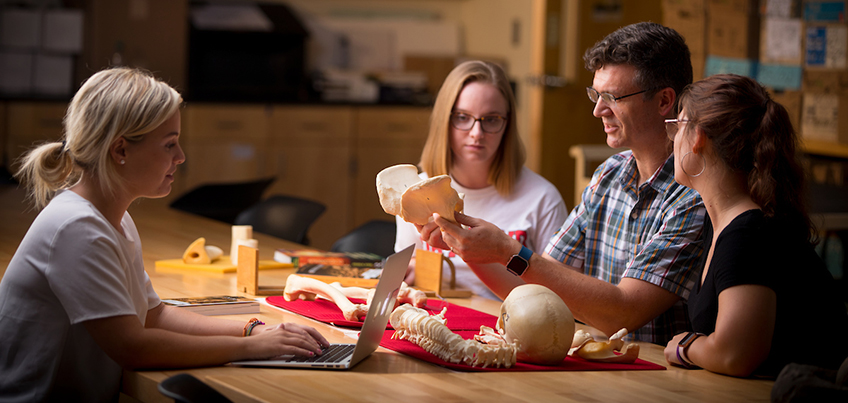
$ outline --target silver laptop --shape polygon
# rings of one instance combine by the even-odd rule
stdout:
[[[398,293],[414,249],[414,244],[388,257],[384,265],[375,293],[361,329],[360,336],[355,344],[332,344],[320,356],[308,357],[300,357],[289,355],[267,360],[237,361],[232,365],[289,368],[311,369],[350,369],[376,350],[384,334],[391,313],[394,307]]]

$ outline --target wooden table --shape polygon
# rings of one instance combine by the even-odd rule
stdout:
[[[700,370],[686,370],[666,365],[662,346],[640,342],[640,358],[669,367],[661,371],[606,371],[500,372],[496,373],[458,372],[433,365],[381,348],[350,371],[336,371],[248,368],[226,366],[175,370],[125,371],[122,388],[124,401],[164,402],[169,401],[157,391],[157,384],[173,374],[188,372],[205,381],[236,402],[270,402],[279,401],[302,402],[326,401],[371,402],[449,401],[454,402],[498,401],[519,402],[543,401],[574,402],[598,401],[707,402],[768,401],[773,382],[769,380],[733,378]],[[211,244],[227,250],[230,242],[230,227],[225,224],[169,209],[161,200],[141,200],[130,208],[143,242],[145,266],[160,297],[173,297],[236,294],[236,275],[174,270],[156,270],[155,260],[179,258],[191,241],[202,236]],[[10,259],[35,215],[23,202],[23,192],[13,187],[0,186],[0,220],[4,229],[0,233],[0,275],[4,273]],[[263,304],[260,315],[230,315],[225,317],[241,321],[257,316],[270,324],[282,321],[304,323],[316,327],[332,342],[353,342],[342,330]],[[257,233],[261,259],[272,259],[274,248],[290,248],[298,245]],[[450,302],[490,313],[497,313],[500,303],[475,296],[470,299],[454,299]],[[282,285],[293,269],[260,270],[260,285]]]

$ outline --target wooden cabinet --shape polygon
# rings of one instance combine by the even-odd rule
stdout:
[[[263,105],[194,104],[183,109],[181,143],[186,155],[186,161],[178,170],[178,177],[172,194],[178,194],[206,183],[237,182],[259,178],[265,176],[265,165],[267,153],[270,108]]]
[[[394,218],[382,211],[376,191],[376,175],[383,169],[392,165],[404,163],[418,164],[427,135],[431,108],[413,107],[364,107],[358,109],[356,129],[356,176],[353,190],[354,198],[353,221],[352,228],[374,219],[390,220]]]
[[[267,194],[285,194],[319,201],[327,207],[326,211],[312,226],[309,233],[310,245],[318,248],[329,249],[333,242],[351,229],[351,196],[354,173],[351,168],[353,158],[352,151],[353,107],[312,107],[280,106],[274,108],[271,114],[270,135],[265,176],[275,176],[276,180]]]
[[[430,109],[418,107],[372,106],[353,107],[345,106],[277,106],[272,112],[266,176],[278,177],[269,193],[287,194],[321,201],[328,209],[310,230],[311,246],[328,250],[334,241],[357,226],[372,219],[391,219],[380,207],[375,186],[376,174],[385,167],[400,163],[417,163],[426,137]]]
[[[25,152],[37,144],[48,141],[58,141],[61,137],[63,129],[62,123],[67,107],[67,103],[49,102],[9,102],[5,108],[5,126],[6,138],[5,155],[8,169],[13,172],[16,167],[16,160]]]

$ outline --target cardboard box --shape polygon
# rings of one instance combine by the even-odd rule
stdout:
[[[707,30],[706,6],[704,0],[663,0],[663,24],[677,31],[685,40],[690,51],[693,70],[693,79],[698,80],[704,77],[704,71],[707,52],[706,42]]]
[[[758,64],[757,60],[751,59],[743,59],[731,58],[709,55],[706,62],[705,72],[706,76],[717,74],[731,73],[755,78],[757,73]]]
[[[0,51],[0,93],[5,94],[26,94],[31,92],[33,75],[34,57],[32,53],[22,52]]]
[[[813,69],[845,69],[848,65],[846,57],[846,48],[848,48],[848,26],[840,24],[808,24],[805,30],[805,67]]]
[[[739,15],[743,14],[748,15],[754,15],[758,14],[759,0],[707,0],[708,14],[723,17],[730,15]]]
[[[803,18],[803,0],[764,0],[762,3],[762,16],[765,17],[790,18]]]
[[[83,14],[82,10],[76,9],[57,9],[45,11],[43,21],[43,31],[41,37],[41,49],[47,51],[68,54],[77,54],[82,51],[83,33]]]
[[[801,90],[802,84],[803,68],[799,65],[788,65],[760,63],[757,69],[756,80],[766,87],[782,90]]]
[[[42,17],[41,12],[37,11],[22,9],[4,9],[0,11],[0,46],[11,49],[20,50],[37,50],[40,44],[41,25]]]
[[[712,9],[708,9],[707,36],[707,51],[708,55],[745,59],[755,59],[759,57],[759,44],[760,22],[758,14],[754,13],[749,14],[730,11],[719,11]]]
[[[796,132],[800,134],[801,125],[800,124],[802,104],[803,94],[801,91],[776,91],[769,88],[769,93],[774,101],[782,105],[786,110]]]
[[[844,0],[831,1],[815,1],[805,0],[803,6],[803,12],[804,20],[810,22],[845,22],[845,17],[846,5]]]
[[[848,95],[848,70],[804,70],[803,77],[802,89],[804,93],[816,93]]]
[[[835,94],[804,93],[801,118],[801,138],[843,144],[848,144],[848,96]]]
[[[665,9],[682,8],[692,10],[697,9],[701,10],[705,10],[706,6],[707,0],[662,0],[661,6]]]
[[[761,19],[760,50],[759,58],[761,63],[780,64],[802,65],[804,61],[803,45],[805,36],[804,25],[801,19],[790,19],[778,17],[764,17]]]

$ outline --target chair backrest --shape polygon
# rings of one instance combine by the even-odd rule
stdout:
[[[394,221],[376,220],[372,220],[356,228],[336,241],[331,247],[331,251],[338,252],[367,252],[386,257],[394,253],[394,248],[396,233],[396,224]]]
[[[260,201],[264,192],[276,178],[272,177],[253,181],[234,183],[216,183],[202,185],[184,194],[170,204],[170,207],[227,223],[234,224],[236,215]]]
[[[235,225],[252,225],[254,231],[273,236],[304,245],[308,245],[307,233],[312,224],[322,215],[326,208],[324,204],[316,201],[285,195],[274,195],[239,213],[235,220]]]
[[[186,373],[182,373],[170,377],[161,382],[158,386],[158,391],[165,396],[173,399],[177,403],[226,403],[232,401],[218,391],[191,375]]]

